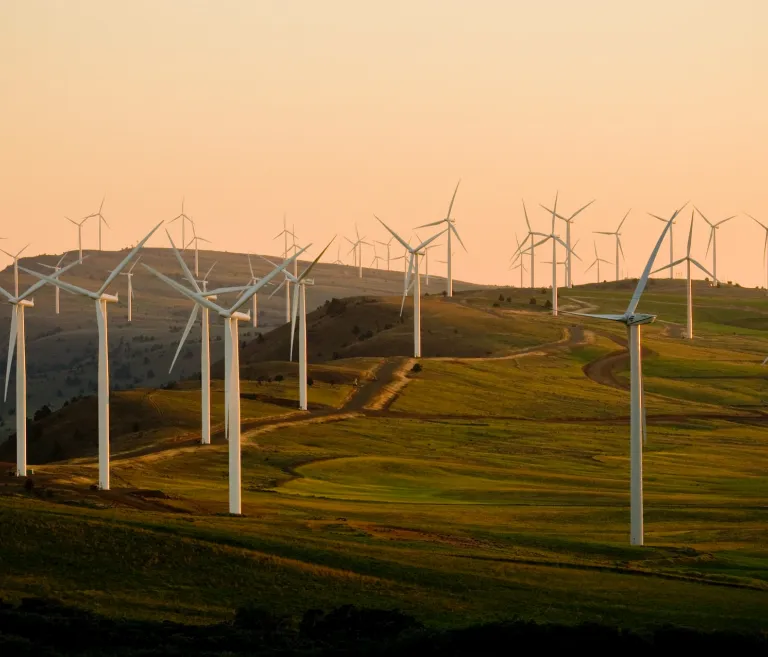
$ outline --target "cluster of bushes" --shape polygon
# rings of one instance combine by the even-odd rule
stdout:
[[[397,610],[369,609],[346,605],[328,612],[309,610],[300,619],[279,615],[254,605],[238,608],[232,621],[208,625],[188,625],[167,621],[160,622],[105,618],[44,599],[27,598],[17,606],[0,601],[0,654],[18,657],[57,657],[67,655],[113,655],[150,657],[164,655],[207,656],[270,655],[414,657],[456,657],[465,656],[488,657],[531,654],[544,655],[570,653],[597,656],[619,654],[625,657],[645,655],[728,654],[765,654],[768,644],[766,636],[719,632],[703,632],[673,627],[665,627],[639,634],[618,628],[589,624],[574,627],[515,620],[446,630],[426,628],[414,618]]]

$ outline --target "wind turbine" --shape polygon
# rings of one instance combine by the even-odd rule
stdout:
[[[185,249],[187,245],[185,228],[186,223],[189,222],[192,226],[194,231],[194,222],[189,216],[185,214],[184,207],[184,197],[181,204],[181,213],[171,220],[170,220],[169,224],[176,222],[177,220],[181,220],[181,246]]]
[[[449,229],[444,229],[416,246],[412,247],[380,219],[375,217],[406,250],[409,255],[408,268],[405,281],[405,286],[401,308],[402,315],[405,299],[412,285],[413,287],[414,311],[414,358],[421,358],[421,319],[420,314],[421,300],[419,266],[419,257],[427,246]],[[413,277],[411,282],[412,273]]]
[[[193,236],[188,244],[183,244],[184,251],[188,247],[194,242],[194,250],[195,276],[199,276],[199,242],[209,243],[210,245],[210,240],[200,237],[196,235],[196,231],[194,223],[192,224]]]
[[[687,328],[686,333],[689,340],[693,340],[693,314],[691,265],[695,265],[703,272],[714,279],[714,276],[702,265],[697,261],[691,257],[692,239],[692,235],[694,223],[694,211],[692,210],[691,215],[691,219],[686,256],[669,265],[662,267],[651,273],[656,273],[685,262],[687,267]]]
[[[98,358],[98,416],[99,438],[99,489],[110,490],[109,421],[109,357],[107,323],[107,303],[117,303],[119,297],[106,293],[108,288],[162,223],[160,222],[133,248],[123,260],[108,276],[100,288],[94,292],[33,271],[21,268],[27,273],[70,292],[89,298],[95,303],[99,339]]]
[[[611,232],[609,231],[592,231],[596,234],[615,236],[616,253],[615,255],[616,259],[615,263],[616,267],[616,281],[620,281],[620,255],[623,259],[624,253],[620,238],[621,234],[621,229],[631,210],[630,208],[624,216],[616,231]]]
[[[710,226],[710,235],[707,250],[707,255],[711,246],[713,254],[713,282],[714,286],[718,286],[717,267],[717,232],[721,225],[730,220],[736,217],[736,215],[731,216],[714,223],[711,222],[698,208],[694,206],[696,211]]]
[[[134,296],[132,282],[133,270],[141,258],[140,255],[133,263],[129,269],[125,272],[121,272],[121,275],[125,275],[127,277],[128,285],[128,291],[127,295],[128,301],[128,321],[132,323],[132,303]],[[58,287],[57,290],[58,293]]]
[[[432,227],[446,224],[447,236],[447,258],[446,297],[453,297],[452,258],[452,234],[454,234],[466,252],[467,250],[455,226],[455,219],[451,217],[452,210],[458,188],[461,181],[460,179],[457,184],[450,202],[446,218],[417,227],[418,228]]]
[[[98,218],[98,250],[101,251],[102,249],[102,223],[108,227],[109,229],[109,225],[102,213],[103,205],[105,201],[105,196],[104,196],[101,203],[98,211],[85,218]]]
[[[391,257],[391,244],[394,238],[390,236],[390,239],[386,242],[378,241],[377,239],[376,243],[381,245],[386,248],[386,253],[387,271],[390,271],[391,267],[390,268],[392,258]]]
[[[198,309],[201,313],[201,444],[209,445],[211,441],[210,372],[210,333],[209,308],[195,302],[191,314],[181,338],[169,370],[171,372],[181,352],[183,346],[197,318]],[[166,231],[174,253],[186,277],[193,285],[195,292],[203,294],[205,298],[211,301],[217,300],[217,295],[229,292],[242,292],[249,289],[245,286],[232,288],[223,288],[207,291],[207,280],[216,263],[212,265],[202,280],[198,280],[192,275],[170,236]]]
[[[353,245],[350,253],[355,253],[355,264],[358,268],[359,274],[359,278],[363,278],[362,249],[362,245],[372,246],[372,244],[365,241],[365,236],[361,237],[356,223],[355,225],[356,241],[353,241],[348,238],[344,238]]]
[[[38,265],[52,270],[58,277],[58,274],[62,269],[61,265],[67,254],[68,253],[64,253],[59,260],[55,266],[42,263],[37,263]],[[60,311],[60,290],[58,287],[54,287],[55,291],[55,313],[58,315]]]
[[[594,245],[595,259],[591,265],[586,269],[585,273],[589,271],[596,266],[597,280],[598,285],[602,280],[600,276],[600,263],[609,264],[613,264],[606,260],[600,258],[598,254],[596,243]]]
[[[258,328],[258,295],[254,294],[252,298],[252,328]],[[249,286],[254,286],[260,278],[256,277],[253,269],[250,255],[247,255],[250,274]]]
[[[558,300],[557,277],[557,243],[566,248],[566,255],[575,255],[580,260],[579,256],[571,249],[571,247],[561,240],[559,236],[555,234],[555,225],[557,214],[557,202],[558,198],[556,193],[553,209],[548,211],[552,213],[551,234],[545,234],[533,231],[530,235],[545,238],[531,245],[532,250],[536,247],[544,244],[551,239],[552,243],[552,312],[553,316],[558,316]]]
[[[566,223],[566,259],[565,282],[565,286],[569,288],[573,288],[572,281],[572,262],[571,255],[574,253],[571,245],[571,226],[576,216],[592,204],[596,200],[594,199],[580,208],[568,217],[555,213],[554,208],[551,210],[542,205],[540,206],[548,212],[552,212],[558,218],[562,220]]]
[[[289,279],[294,285],[294,295],[291,328],[290,360],[292,363],[295,337],[295,330],[297,319],[300,315],[299,336],[299,408],[304,411],[308,410],[307,367],[307,337],[306,306],[306,285],[314,285],[314,280],[307,278],[312,270],[325,253],[335,239],[335,236],[309,266],[297,277],[289,272],[284,272],[286,279],[281,285],[285,284]],[[267,261],[274,266],[276,266],[273,262]]]
[[[768,227],[750,214],[745,213],[745,214],[763,228],[766,234],[765,236],[764,251],[763,257],[764,261],[764,265],[767,268],[766,273],[766,292],[768,295]]]
[[[92,217],[88,216],[78,222],[71,219],[65,216],[65,218],[73,224],[78,227],[78,242],[79,260],[81,263],[83,259],[82,244],[82,229],[85,222]]]
[[[199,291],[193,277],[185,272],[188,280],[192,285],[193,289],[188,288],[145,264],[145,268],[178,292],[200,305],[205,307],[222,317],[225,324],[225,407],[227,414],[229,449],[229,513],[240,516],[242,507],[241,474],[240,397],[239,347],[238,322],[251,319],[246,313],[239,312],[239,308],[249,301],[251,297],[294,261],[308,246],[289,258],[271,272],[243,292],[231,307],[226,308],[207,298],[204,292]]]
[[[624,324],[627,328],[628,336],[628,348],[630,356],[630,392],[631,402],[630,431],[630,460],[631,464],[630,503],[630,545],[642,546],[644,541],[643,518],[643,480],[642,471],[643,449],[643,426],[644,406],[641,341],[641,325],[653,323],[656,319],[656,315],[635,313],[659,250],[666,235],[671,229],[674,220],[682,209],[682,206],[668,220],[648,261],[634,293],[624,314],[594,314],[571,312],[569,314]]]
[[[26,476],[27,470],[26,446],[27,418],[26,403],[27,399],[26,370],[26,345],[25,322],[25,308],[34,307],[34,300],[29,297],[45,285],[46,281],[38,281],[20,295],[13,295],[0,286],[0,292],[8,301],[13,306],[8,350],[4,398],[4,402],[7,398],[11,366],[16,348],[16,451],[17,461],[16,476]],[[80,262],[76,260],[63,268],[58,268],[53,275],[54,278],[76,266]]]
[[[528,232],[522,243],[518,243],[518,250],[512,257],[513,262],[518,256],[523,254],[523,247],[530,239],[531,245],[526,251],[530,254],[530,273],[531,289],[534,289],[535,273],[535,250],[536,244],[534,239],[537,234],[532,229],[527,213],[525,202],[523,199],[522,203],[525,220],[528,228]]]
[[[676,222],[673,221],[672,225],[669,231],[669,244],[670,256],[669,260],[670,266],[670,279],[674,279],[674,266],[671,265],[674,261],[674,226]],[[647,213],[651,216],[662,222],[666,223],[668,220],[663,217],[656,215],[652,213]]]
[[[19,297],[19,273],[18,275],[19,268],[18,264],[19,256],[28,248],[30,244],[28,244],[15,254],[13,254],[1,249],[0,250],[7,255],[12,258],[13,262],[14,276],[14,297]]]
[[[283,258],[288,258],[289,247],[288,244],[288,240],[289,234],[292,238],[295,246],[295,236],[287,227],[287,218],[284,212],[283,230],[274,237],[273,240],[282,236],[284,239],[284,245]],[[291,315],[290,292],[290,287],[287,283],[285,286],[285,319],[286,323],[290,322]],[[294,250],[294,256],[295,254],[295,248]]]

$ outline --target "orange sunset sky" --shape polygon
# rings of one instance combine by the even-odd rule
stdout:
[[[93,213],[106,193],[104,212],[113,229],[105,234],[105,246],[116,249],[135,241],[155,222],[178,215],[182,196],[202,235],[223,250],[275,253],[284,211],[302,241],[320,246],[335,233],[352,236],[354,221],[366,236],[384,239],[373,212],[408,234],[413,226],[442,218],[457,180],[462,179],[454,211],[469,254],[456,247],[455,276],[494,284],[520,280],[506,269],[516,230],[523,235],[522,197],[538,230],[544,230],[548,219],[537,203],[549,203],[558,189],[562,211],[572,211],[596,197],[574,226],[582,259],[592,262],[592,230],[609,230],[633,207],[624,231],[628,273],[637,276],[662,226],[645,212],[667,214],[688,199],[714,218],[740,214],[719,232],[719,278],[755,285],[764,283],[763,231],[742,213],[749,212],[768,225],[768,2],[761,0],[646,0],[640,3],[611,0],[390,0],[382,3],[363,0],[125,0],[0,0],[0,232],[9,251],[31,241],[30,253],[58,252],[76,247],[75,229],[63,219]],[[682,257],[690,212],[676,229],[676,251]],[[708,235],[699,221],[694,254],[703,259]],[[602,257],[613,260],[612,242],[598,237]],[[549,284],[551,271],[540,265],[536,283]],[[575,283],[591,280],[580,263],[574,270]],[[86,247],[96,246],[96,223],[87,230]],[[160,234],[149,245],[166,244]]]

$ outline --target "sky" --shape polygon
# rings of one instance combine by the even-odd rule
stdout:
[[[718,277],[762,286],[765,231],[743,214],[748,212],[768,225],[768,39],[768,4],[763,0],[648,0],[630,3],[611,0],[391,0],[375,3],[356,0],[0,0],[0,235],[10,252],[31,241],[30,253],[60,252],[76,247],[76,229],[63,219],[94,213],[105,194],[105,248],[119,248],[139,240],[156,222],[179,215],[182,197],[202,236],[220,250],[278,253],[282,241],[273,242],[285,213],[301,244],[312,242],[316,254],[332,236],[352,236],[356,226],[370,240],[387,238],[374,213],[409,238],[412,227],[443,218],[456,182],[461,180],[453,212],[468,252],[454,242],[454,276],[492,284],[519,283],[519,275],[507,270],[517,234],[524,238],[523,198],[535,230],[551,230],[545,206],[559,193],[559,209],[569,214],[593,198],[597,200],[574,221],[573,238],[583,262],[574,265],[574,283],[592,281],[593,240],[606,260],[614,260],[612,238],[592,235],[594,230],[612,230],[631,207],[623,232],[627,274],[638,276],[663,226],[646,213],[668,215],[689,199],[712,220],[739,215],[718,231]],[[690,209],[675,228],[676,257],[684,256]],[[693,256],[704,259],[709,232],[697,218]],[[551,284],[551,270],[538,266],[536,285]],[[85,230],[85,247],[96,246],[96,223]],[[160,234],[149,246],[166,243]]]

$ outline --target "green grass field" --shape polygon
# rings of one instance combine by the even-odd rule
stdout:
[[[11,478],[0,487],[0,595],[13,601],[29,595],[49,596],[112,616],[204,622],[229,618],[233,608],[250,601],[289,615],[345,604],[402,609],[433,626],[454,626],[512,617],[572,624],[589,621],[638,628],[669,623],[705,629],[764,630],[768,628],[768,447],[764,398],[768,395],[768,371],[759,366],[768,345],[757,325],[768,308],[768,300],[754,291],[725,288],[701,292],[702,320],[693,343],[679,339],[661,322],[644,331],[648,440],[644,461],[646,547],[629,547],[628,374],[620,353],[623,331],[569,316],[553,320],[540,307],[530,308],[531,291],[499,290],[462,294],[453,300],[429,299],[427,326],[453,321],[451,331],[423,335],[424,345],[439,337],[441,357],[426,358],[383,411],[347,408],[359,385],[378,386],[396,340],[379,357],[341,358],[314,365],[309,414],[296,413],[296,365],[254,357],[243,365],[243,518],[227,516],[227,443],[218,435],[210,447],[196,444],[198,390],[191,381],[176,390],[119,392],[113,413],[113,491],[89,491],[95,472],[93,443],[69,461],[35,465],[37,488],[27,493]],[[606,311],[622,310],[632,289],[588,286],[561,294]],[[675,324],[685,306],[673,283],[651,286],[647,306]],[[47,418],[43,437],[70,432],[87,407]],[[446,352],[449,332],[462,338],[456,355]],[[221,385],[216,383],[214,417],[221,423]],[[366,342],[385,340],[388,328]],[[357,310],[348,310],[353,323],[361,321]]]

